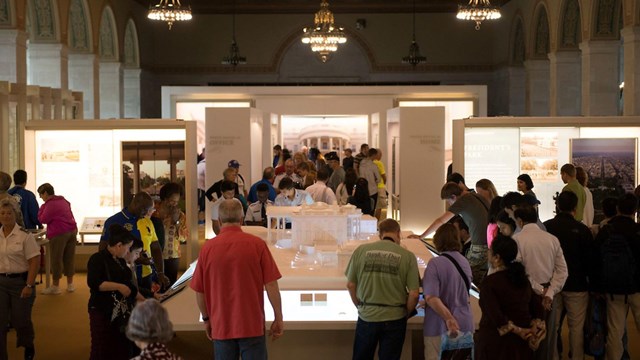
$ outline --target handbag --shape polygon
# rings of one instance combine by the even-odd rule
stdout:
[[[113,301],[112,312],[111,310],[110,320],[111,324],[118,329],[121,333],[125,333],[126,328],[133,308],[133,304],[118,291],[112,291],[111,293]],[[105,268],[107,279],[107,281],[113,281],[106,261],[104,261]]]
[[[474,356],[473,352],[474,346],[473,336],[472,332],[459,332],[457,337],[451,337],[446,333],[442,335],[441,339],[440,360],[473,360]]]
[[[584,326],[584,354],[594,356],[604,356],[606,348],[607,327],[606,304],[606,298],[590,295]]]

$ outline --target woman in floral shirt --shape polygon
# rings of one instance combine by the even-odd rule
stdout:
[[[153,215],[162,221],[164,228],[164,246],[163,250],[164,268],[165,275],[169,278],[171,284],[176,282],[178,273],[179,261],[181,254],[180,249],[180,245],[186,242],[189,235],[186,223],[186,217],[183,211],[180,209],[179,204],[183,191],[182,186],[177,183],[171,182],[164,185],[160,191],[160,203],[157,210]]]

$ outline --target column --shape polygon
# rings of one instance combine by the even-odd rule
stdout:
[[[587,116],[595,116],[618,115],[619,83],[618,85],[619,43],[617,40],[611,41],[596,41],[592,40],[579,44],[582,51],[582,115]]]
[[[316,146],[318,150],[321,150],[321,146],[322,142],[321,141],[321,137],[318,137],[317,140]]]
[[[627,116],[636,115],[640,115],[640,27],[626,27],[621,32],[624,42],[624,87],[623,96],[624,104],[623,115]]]
[[[530,116],[549,116],[549,61],[547,60],[525,60],[526,80],[526,113]]]
[[[581,114],[581,53],[578,51],[561,51],[549,53],[550,67],[550,116],[576,116]]]
[[[0,80],[7,81],[11,83],[19,83],[26,84],[27,80],[27,60],[26,49],[27,37],[26,33],[20,30],[10,29],[2,29],[0,32]]]
[[[99,80],[100,96],[100,119],[122,119],[124,111],[123,94],[123,74],[120,62],[100,62],[100,76]]]
[[[30,43],[28,49],[29,62],[28,75],[28,81],[29,85],[45,86],[62,89],[68,89],[68,50],[66,45],[55,43]]]
[[[330,136],[329,139],[329,151],[333,151],[333,143],[334,145],[333,137]]]
[[[75,91],[79,91],[83,93],[83,113],[84,119],[100,119],[100,68],[97,56],[93,54],[69,54],[69,88]]]
[[[140,118],[140,79],[141,69],[124,69],[124,118]]]

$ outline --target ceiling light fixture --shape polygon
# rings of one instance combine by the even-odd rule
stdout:
[[[182,7],[180,0],[160,0],[158,4],[150,7],[148,13],[147,17],[152,20],[164,21],[168,24],[169,30],[171,30],[173,23],[177,21],[187,21],[192,19],[192,14],[189,6]]]
[[[415,28],[415,21],[416,13],[415,0],[413,2],[413,30],[412,41],[409,48],[409,55],[402,58],[403,63],[412,65],[414,67],[418,65],[426,62],[426,57],[421,55],[420,52],[419,46],[416,41]]]
[[[312,51],[317,54],[322,62],[328,61],[331,54],[338,50],[338,45],[346,43],[347,39],[343,32],[343,28],[335,28],[333,13],[328,8],[329,5],[326,0],[322,0],[320,9],[315,15],[313,28],[303,28],[304,36],[303,34],[302,43],[310,45]]]
[[[476,24],[475,29],[480,31],[480,25],[483,20],[495,20],[500,18],[501,16],[500,10],[498,6],[492,6],[488,0],[470,0],[467,5],[459,5],[458,13],[456,17],[461,20],[466,20],[475,21]]]
[[[235,32],[235,0],[233,1],[232,22],[232,40],[230,48],[230,52],[228,56],[223,57],[222,64],[227,65],[237,66],[239,64],[246,64],[246,57],[239,55],[239,48],[236,41]]]

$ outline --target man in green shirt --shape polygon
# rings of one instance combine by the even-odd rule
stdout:
[[[578,203],[576,211],[575,218],[578,221],[582,221],[583,216],[584,212],[584,208],[586,203],[586,194],[582,185],[577,181],[576,176],[576,169],[574,165],[569,163],[561,166],[561,175],[562,181],[566,184],[561,191],[569,191],[575,193],[578,198]]]
[[[359,317],[357,324],[353,352],[353,359],[373,359],[377,345],[380,359],[400,358],[405,335],[408,315],[414,310],[418,300],[419,290],[419,272],[415,255],[400,246],[400,226],[395,220],[387,219],[379,223],[380,241],[359,246],[354,252],[346,269],[347,287],[354,305],[358,308]]]

